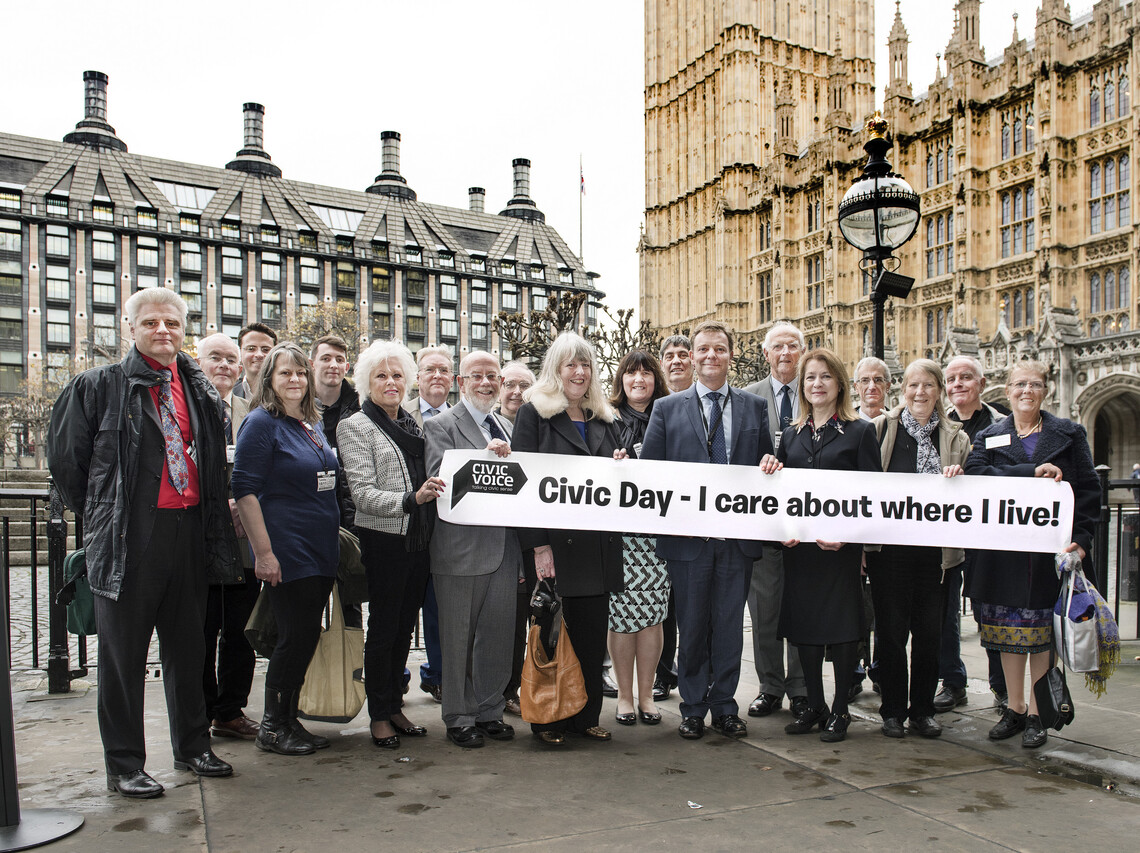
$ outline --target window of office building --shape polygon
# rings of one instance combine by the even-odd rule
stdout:
[[[269,286],[263,283],[261,297],[261,317],[263,322],[272,325],[279,324],[282,318],[281,291],[279,286]]]
[[[529,268],[529,279],[535,281],[545,281],[545,268],[540,264],[532,263]]]
[[[240,318],[244,316],[244,308],[242,288],[241,285],[224,283],[222,286],[222,312],[224,316]]]
[[[156,269],[159,265],[159,251],[157,238],[145,236],[137,237],[136,260],[137,266],[141,268],[149,268]]]
[[[406,259],[408,263],[422,263],[422,248],[417,245],[406,245],[405,249]]]
[[[114,206],[109,202],[94,202],[92,205],[92,220],[97,223],[110,224],[114,224]]]
[[[263,283],[279,283],[281,280],[281,257],[278,253],[272,252],[263,252],[261,258],[261,279]]]
[[[23,322],[21,309],[17,306],[0,305],[0,342],[23,343]]]
[[[421,271],[408,271],[405,275],[405,298],[409,299],[422,300],[426,299],[426,274]]]
[[[930,278],[954,271],[954,254],[953,250],[954,228],[953,212],[948,211],[929,217],[926,222],[926,277]]]
[[[300,284],[305,285],[319,287],[321,282],[319,262],[316,258],[305,256],[299,258],[300,274]]]
[[[335,241],[336,251],[339,254],[343,254],[352,255],[354,250],[354,242],[352,237],[338,236]]]
[[[116,351],[118,344],[119,318],[115,314],[97,311],[92,313],[92,340],[94,345],[112,352]]]
[[[182,213],[179,220],[181,233],[200,234],[200,221],[198,216]]]
[[[240,278],[243,273],[243,263],[242,252],[239,248],[227,246],[223,246],[222,251],[222,272],[223,276]]]
[[[349,261],[338,261],[335,266],[336,282],[337,293],[338,297],[344,297],[355,298],[357,288],[356,279],[356,272],[354,264]]]
[[[93,302],[101,304],[114,305],[118,303],[117,297],[116,278],[115,274],[112,270],[95,268],[91,272],[91,276],[93,291]]]
[[[505,283],[501,284],[500,299],[501,310],[505,311],[518,312],[519,308],[519,290],[517,285],[512,283]]]
[[[66,309],[54,309],[50,308],[46,310],[47,340],[48,344],[71,344],[71,312]]]
[[[928,188],[944,182],[953,177],[953,164],[954,152],[948,136],[926,143],[926,184]]]
[[[1001,257],[1005,258],[1035,250],[1035,197],[1033,185],[1026,185],[1010,191],[1003,192],[1000,199],[1001,213]]]
[[[382,301],[386,303],[390,300],[391,292],[391,273],[387,267],[375,266],[371,268],[371,286],[373,302]]]
[[[241,237],[240,225],[240,221],[231,219],[223,219],[220,223],[220,232],[222,240],[227,240],[240,241]]]
[[[455,257],[453,252],[440,250],[438,254],[439,266],[446,269],[455,269]]]
[[[502,260],[500,263],[500,273],[504,276],[515,276],[516,272],[516,266],[514,260]]]
[[[567,268],[560,268],[558,279],[560,284],[573,284],[573,271]]]
[[[47,224],[46,229],[46,241],[45,250],[47,255],[64,258],[68,258],[70,254],[70,231],[67,225]]]
[[[70,271],[67,266],[48,264],[46,268],[46,297],[50,300],[66,302],[70,300],[71,283],[70,278]]]
[[[440,323],[440,331],[441,337],[449,339],[454,339],[458,338],[458,325],[457,308],[453,306],[443,306],[439,309]]]
[[[0,209],[14,210],[18,211],[21,206],[21,192],[17,190],[7,189],[0,189]]]
[[[299,248],[303,250],[312,251],[317,251],[317,236],[314,232],[306,231],[300,231],[298,237]]]
[[[21,352],[0,352],[0,393],[9,394],[20,393],[25,378]]]
[[[385,261],[389,261],[389,244],[385,241],[374,240],[371,244],[371,251],[373,260]]]
[[[280,234],[278,226],[262,225],[260,229],[260,237],[263,244],[276,246],[280,244]]]
[[[547,292],[541,288],[532,288],[530,298],[531,312],[540,312],[547,309],[549,302]]]
[[[179,291],[187,305],[189,314],[200,314],[203,309],[202,305],[201,286],[200,280],[192,279],[183,279],[179,285]]]
[[[145,209],[141,208],[136,210],[136,216],[137,226],[141,229],[157,230],[158,225],[157,218],[157,211],[152,209]]]
[[[1091,234],[1131,225],[1130,206],[1130,161],[1128,153],[1120,153],[1091,162],[1089,166],[1089,225]]]
[[[114,263],[117,257],[115,236],[112,232],[96,230],[92,232],[92,257],[95,262],[103,262]]]
[[[1000,115],[1001,127],[1001,159],[1005,159],[1025,153],[1032,152],[1035,148],[1035,122],[1030,103],[1026,102],[1002,111]]]
[[[426,319],[425,308],[422,303],[408,303],[405,310],[407,329],[407,334],[422,337],[426,334]]]
[[[1089,275],[1089,313],[1093,314],[1120,309],[1129,310],[1131,301],[1130,268],[1128,264],[1098,269]]]
[[[69,204],[67,198],[60,197],[48,196],[46,199],[46,212],[48,216],[52,216],[66,218],[69,214]]]
[[[486,258],[478,255],[472,255],[471,260],[471,266],[473,272],[486,273]]]
[[[302,307],[315,306],[320,302],[319,294],[315,291],[307,288],[302,288],[299,294],[299,303]]]
[[[202,257],[201,246],[199,243],[187,241],[181,241],[180,246],[180,268],[183,272],[200,273],[202,269]]]
[[[440,275],[440,299],[443,302],[456,303],[459,301],[459,292],[455,277],[450,275]]]

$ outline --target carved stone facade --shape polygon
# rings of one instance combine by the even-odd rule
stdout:
[[[978,28],[979,0],[956,0],[954,30],[928,90],[914,98],[907,74],[907,33],[898,9],[888,43],[890,74],[883,111],[892,131],[889,160],[922,196],[919,232],[898,253],[901,272],[917,279],[909,299],[887,301],[886,339],[900,366],[922,355],[976,354],[987,368],[992,396],[1011,360],[1038,357],[1053,369],[1050,408],[1087,426],[1098,462],[1110,464],[1113,477],[1124,477],[1140,456],[1140,443],[1133,439],[1140,405],[1140,340],[1137,336],[1135,170],[1132,59],[1140,40],[1140,11],[1135,3],[1103,0],[1075,21],[1064,0],[1041,0],[1031,38],[1021,38],[1014,20],[1012,41],[999,58],[984,58]],[[664,330],[685,327],[715,315],[747,333],[762,334],[776,319],[792,319],[816,343],[834,347],[850,365],[870,350],[869,280],[859,269],[860,254],[844,242],[837,227],[837,205],[866,160],[860,127],[873,108],[873,3],[863,0],[739,4],[725,0],[646,0],[646,224],[641,246],[641,316]]]

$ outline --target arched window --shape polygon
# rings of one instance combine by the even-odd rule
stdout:
[[[1105,193],[1112,193],[1116,191],[1116,164],[1113,158],[1107,158],[1104,164],[1104,189]]]
[[[1091,190],[1090,195],[1094,198],[1098,198],[1101,194],[1101,168],[1099,162],[1094,162],[1091,167],[1090,172],[1090,178]]]
[[[1118,96],[1118,115],[1123,116],[1127,115],[1130,111],[1129,94],[1129,83],[1127,75],[1123,75],[1119,77]]]
[[[1034,322],[1034,288],[1027,288],[1025,298],[1025,321],[1027,326],[1033,326]]]
[[[1013,295],[1013,327],[1021,327],[1023,324],[1023,297],[1021,291],[1015,291]]]
[[[1119,183],[1121,187],[1126,189],[1128,187],[1129,179],[1129,158],[1128,154],[1122,154],[1119,159]]]
[[[1025,191],[1025,212],[1026,218],[1030,218],[1035,215],[1034,202],[1034,190],[1033,186],[1028,186]]]
[[[1008,124],[1003,124],[1001,132],[1001,159],[1007,159],[1010,155],[1010,129]]]
[[[1030,112],[1027,116],[1025,126],[1025,148],[1026,152],[1032,152],[1035,148],[1034,115]]]
[[[942,183],[945,179],[945,163],[944,159],[945,155],[943,149],[939,148],[936,158],[936,173],[937,183]]]
[[[1126,265],[1119,268],[1118,276],[1118,288],[1119,304],[1121,308],[1129,309],[1131,301],[1130,286],[1130,268]]]
[[[862,329],[862,349],[864,353],[868,353],[870,346],[870,332],[869,327],[865,325]]]
[[[1098,88],[1094,86],[1090,91],[1089,102],[1089,122],[1090,126],[1094,127],[1100,124],[1100,112],[1101,108],[1100,93]]]
[[[935,342],[935,320],[933,311],[928,310],[926,313],[926,342],[928,345]]]
[[[944,309],[940,308],[937,311],[937,324],[936,328],[937,334],[937,341],[942,342],[944,338],[945,320],[945,316]]]
[[[934,185],[934,157],[932,153],[928,155],[926,162],[926,182],[928,188]]]
[[[1105,83],[1104,92],[1104,106],[1105,120],[1110,121],[1116,118],[1116,109],[1115,88],[1112,82],[1110,81]]]
[[[1001,208],[1002,224],[1009,224],[1010,220],[1011,206],[1011,199],[1009,193],[1004,193],[1001,198]]]
[[[1128,314],[1120,315],[1118,322],[1118,332],[1126,332],[1130,330],[1130,322]]]
[[[1089,337],[1099,337],[1101,333],[1101,326],[1099,320],[1092,320],[1089,324]]]
[[[1022,123],[1020,118],[1016,118],[1013,127],[1013,152],[1015,156],[1021,153],[1022,144],[1023,140],[1022,135]]]
[[[1093,273],[1090,278],[1089,291],[1089,309],[1090,313],[1097,313],[1101,311],[1100,288],[1100,277],[1098,273]]]
[[[1107,270],[1104,276],[1104,295],[1103,302],[1105,310],[1108,310],[1117,307],[1115,280],[1115,273],[1111,270]]]
[[[951,145],[947,150],[946,160],[947,162],[947,177],[952,178],[954,174],[954,150]]]

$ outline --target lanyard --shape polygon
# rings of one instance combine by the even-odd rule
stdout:
[[[302,421],[298,420],[306,437],[312,446],[315,453],[323,470],[329,470],[326,457],[324,451],[324,443],[311,427]]]
[[[716,420],[710,427],[703,403],[703,397],[700,401],[700,409],[702,417],[702,421],[706,428],[706,449],[708,457],[711,462],[712,452],[713,437],[717,428],[721,426],[725,412],[729,404],[730,394],[726,392],[724,404],[719,407],[719,412]],[[727,441],[726,443],[726,452],[727,450]]]

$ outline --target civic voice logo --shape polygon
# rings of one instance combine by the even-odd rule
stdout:
[[[517,495],[528,480],[521,465],[516,462],[493,460],[471,460],[455,472],[451,493],[451,507],[453,508],[468,494],[494,494]]]

